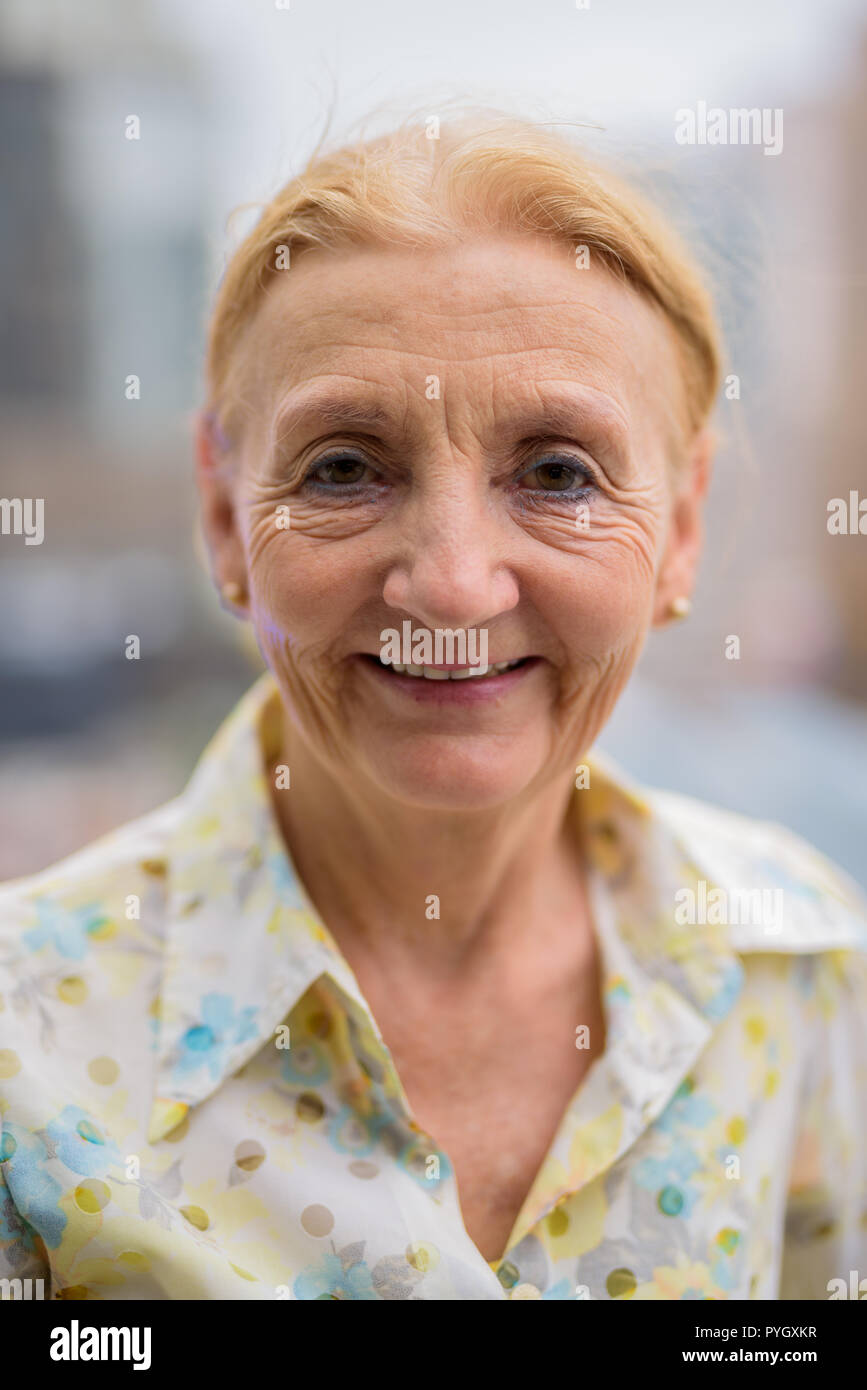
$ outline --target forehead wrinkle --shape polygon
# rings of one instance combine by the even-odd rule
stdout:
[[[513,359],[513,371],[523,385],[526,358],[541,358],[540,366],[574,370],[578,382],[589,371],[593,380],[590,391],[619,383],[625,390],[621,412],[608,412],[604,425],[608,433],[629,428],[630,402],[652,405],[652,398],[660,393],[648,381],[656,372],[641,370],[626,347],[637,331],[643,347],[648,347],[648,330],[660,331],[653,315],[634,317],[607,296],[600,306],[578,295],[559,294],[541,304],[499,305],[486,309],[458,304],[441,309],[417,304],[414,296],[395,302],[391,288],[370,286],[365,294],[342,305],[319,301],[311,315],[303,313],[305,295],[278,308],[274,298],[268,336],[274,349],[277,336],[288,338],[288,355],[275,351],[258,354],[260,363],[271,361],[276,368],[271,376],[272,388],[284,374],[319,365],[334,368],[334,353],[350,355],[349,371],[330,374],[359,381],[367,393],[381,394],[395,384],[401,386],[403,420],[399,422],[369,398],[360,403],[347,400],[344,407],[322,400],[322,428],[394,430],[396,422],[405,435],[414,410],[412,400],[440,422],[449,417],[448,405],[458,406],[448,374],[470,364],[490,362],[495,378],[501,374],[494,365]],[[357,370],[366,353],[386,358],[418,359],[426,370],[417,383],[414,371],[398,368],[397,383],[372,383]],[[551,319],[563,308],[578,320],[572,329],[560,320],[556,326],[564,341],[526,343],[526,326],[540,327],[540,320]],[[441,366],[444,370],[440,402],[423,399],[424,377]],[[272,439],[279,441],[297,422],[282,403],[273,419]],[[427,322],[436,341],[413,346],[405,341],[408,332],[419,339]],[[501,329],[459,321],[469,316],[503,319]],[[341,323],[345,333],[370,332],[366,341],[349,342],[338,334]],[[473,333],[481,338],[476,351],[466,354]],[[291,333],[291,319],[301,312],[298,336]],[[467,382],[458,379],[458,398],[470,389]],[[380,309],[388,309],[387,324],[375,309],[378,296]],[[516,309],[524,316],[525,331],[515,321]]]
[[[336,288],[327,276],[312,283],[303,283],[271,297],[264,311],[268,351],[256,354],[261,367],[272,362],[270,389],[287,373],[295,373],[307,357],[308,369],[326,364],[329,353],[397,355],[427,361],[435,371],[437,360],[452,367],[479,360],[546,354],[567,355],[583,369],[596,366],[608,376],[612,371],[631,377],[635,369],[624,343],[637,330],[646,343],[647,320],[640,313],[641,303],[630,294],[630,307],[639,308],[638,322],[614,296],[624,293],[622,286],[608,286],[603,279],[594,289],[604,296],[602,305],[587,300],[582,291],[566,294],[558,285],[543,303],[497,304],[488,308],[458,303],[440,307],[423,303],[433,287],[423,284],[408,297],[395,298],[394,287],[381,281],[353,286],[353,295],[329,304],[328,297]],[[564,309],[574,321],[571,325],[563,322]],[[541,341],[527,343],[527,334],[540,337]],[[468,317],[489,322],[467,323]],[[292,332],[292,319],[301,319]],[[282,337],[288,351],[280,351]],[[471,341],[474,334],[480,338],[478,345]],[[315,300],[308,313],[306,301]],[[348,342],[358,334],[362,341]]]
[[[537,303],[530,302],[524,297],[515,297],[513,302],[488,307],[456,304],[444,308],[422,305],[408,305],[405,300],[399,302],[389,317],[388,326],[392,328],[406,322],[415,325],[420,319],[447,320],[505,318],[511,327],[517,312],[535,317],[556,315],[557,321],[562,322],[563,311],[579,311],[587,316],[616,325],[618,332],[622,332],[625,326],[622,316],[616,313],[613,306],[594,304],[579,296],[564,295],[545,299]],[[372,304],[368,314],[363,306],[356,303],[353,308],[364,320],[382,324],[382,316]],[[466,333],[476,331],[472,324],[455,322],[455,331]],[[477,331],[486,332],[491,331],[485,321]]]
[[[494,312],[503,320],[496,328],[489,323],[460,323],[451,314],[433,314],[415,305],[402,322],[385,326],[378,317],[350,313],[344,317],[342,332],[322,332],[314,318],[307,318],[298,333],[293,335],[284,363],[297,365],[306,356],[318,357],[333,351],[390,353],[459,364],[481,358],[535,353],[590,354],[615,366],[619,357],[630,366],[630,357],[623,349],[624,339],[635,332],[617,316],[584,304],[576,322],[568,323],[550,307],[532,318],[524,312],[524,306]],[[278,341],[265,355],[277,363],[281,358]],[[355,340],[359,322],[371,331],[369,336]]]
[[[527,301],[533,289],[523,276],[508,284],[449,279],[443,286],[426,278],[415,280],[410,298],[379,276],[353,276],[351,296],[340,286],[340,275],[331,278],[338,266],[320,267],[312,282],[286,283],[270,295],[262,310],[262,322],[274,348],[279,349],[279,339],[291,330],[293,317],[300,320],[290,338],[292,343],[322,344],[323,333],[333,334],[334,320],[348,329],[354,320],[368,328],[384,330],[383,337],[399,335],[406,327],[417,328],[420,321],[429,321],[434,332],[444,320],[455,334],[490,333],[488,323],[463,323],[460,319],[505,319],[507,329],[512,329],[516,312],[535,320],[543,315],[561,322],[564,310],[609,326],[608,339],[619,340],[626,327],[618,298],[625,294],[632,305],[643,308],[641,298],[628,287],[595,276],[591,282],[575,281],[571,294],[555,283],[536,291],[543,299]],[[468,296],[488,299],[487,304],[465,303]],[[603,297],[601,303],[594,303],[585,290]],[[501,302],[489,303],[494,296]]]

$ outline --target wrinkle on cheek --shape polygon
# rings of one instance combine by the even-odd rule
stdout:
[[[591,747],[599,732],[604,727],[637,659],[641,644],[638,640],[624,642],[604,653],[582,658],[580,667],[572,668],[561,687],[557,761],[566,764],[569,759],[581,756]]]
[[[334,764],[346,759],[341,736],[340,697],[340,678],[332,666],[316,647],[301,647],[297,638],[283,630],[273,617],[259,615],[257,636],[263,657],[281,689],[285,706],[293,722],[303,735],[309,746],[323,754]]]
[[[314,532],[300,525],[296,512],[291,510],[286,523],[286,514],[267,513],[250,520],[245,537],[245,547],[251,588],[279,577],[285,583],[301,582],[306,592],[311,587],[312,575],[317,572],[323,572],[323,583],[328,592],[333,592],[337,566],[348,569],[349,565],[346,552],[332,552],[342,557],[339,561],[329,559],[332,553],[322,551],[314,541],[350,540],[360,528],[357,519],[341,530],[339,517],[327,518],[327,525]],[[304,577],[296,581],[296,576]]]
[[[531,522],[525,529],[536,539],[582,559],[588,559],[611,568],[626,561],[637,560],[641,571],[652,577],[656,561],[656,534],[641,514],[632,515],[622,512],[614,513],[591,509],[586,527],[578,523],[575,516],[559,517]],[[609,548],[613,545],[626,554],[615,553]]]
[[[608,654],[599,666],[598,677],[590,689],[582,723],[582,739],[585,749],[589,748],[605,725],[637,659],[641,645],[640,641],[624,644]]]
[[[382,508],[374,503],[354,499],[342,502],[338,499],[325,503],[301,498],[282,489],[272,499],[257,502],[248,512],[250,530],[269,529],[281,537],[285,545],[300,536],[313,539],[336,540],[349,538],[365,530],[381,516]],[[278,513],[279,506],[288,508],[288,512]],[[281,527],[277,525],[278,516],[284,518]],[[288,526],[285,520],[288,514]]]
[[[367,530],[381,515],[381,509],[372,504],[357,501],[319,505],[290,500],[291,530],[297,535],[329,541],[347,539]]]
[[[288,532],[278,529],[270,517],[261,516],[252,523],[246,537],[251,620],[262,657],[278,681],[289,714],[311,745],[333,759],[340,757],[341,693],[345,673],[342,664],[332,659],[333,636],[330,630],[319,641],[311,630],[311,614],[321,599],[334,591],[335,575],[319,566],[315,573],[321,578],[318,590],[309,566],[304,563],[303,547],[295,550]]]
[[[658,543],[655,531],[651,530],[642,516],[631,516],[621,513],[608,522],[601,521],[591,543],[599,547],[596,554],[614,569],[621,569],[632,576],[634,582],[649,584],[653,579],[657,562]]]
[[[640,489],[618,490],[612,509],[599,513],[596,536],[601,540],[613,541],[620,550],[629,553],[643,580],[649,583],[653,581],[661,554],[661,545],[665,529],[666,496],[664,483],[657,481]],[[594,523],[591,515],[590,527],[592,533]]]
[[[566,553],[567,575],[570,588],[573,580],[580,604],[600,602],[610,614],[613,595],[617,595],[617,604],[626,620],[630,604],[643,612],[645,600],[653,586],[658,559],[656,537],[641,517],[628,517],[621,513],[591,517],[589,528],[562,532],[563,540],[557,549]],[[548,531],[545,536],[537,538],[555,544]]]
[[[285,532],[278,529],[275,515],[254,520],[247,530],[246,537],[246,549],[250,581],[252,589],[257,568],[264,565],[267,554],[276,546],[285,548]],[[275,557],[278,563],[280,557]]]

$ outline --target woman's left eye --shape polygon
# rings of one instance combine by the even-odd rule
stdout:
[[[528,479],[535,479],[537,485],[529,490],[572,495],[586,490],[593,484],[593,478],[589,471],[578,461],[557,456],[552,458],[538,461],[523,475],[521,481]]]

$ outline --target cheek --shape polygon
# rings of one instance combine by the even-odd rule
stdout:
[[[289,531],[280,530],[265,517],[252,526],[247,547],[251,616],[264,656],[288,668],[304,668],[308,679],[328,680],[325,654],[333,651],[335,639],[349,627],[359,596],[358,568],[342,548],[313,542]]]
[[[285,707],[294,724],[313,745],[339,758],[345,720],[343,712],[344,676],[342,665],[335,655],[342,634],[351,628],[359,582],[353,568],[326,545],[305,544],[300,538],[265,531],[247,557],[251,620],[261,653],[280,687]]]
[[[642,640],[652,613],[661,529],[656,518],[646,513],[627,515],[621,511],[618,515],[597,516],[584,538],[573,542],[565,569],[559,569],[547,606],[548,610],[562,614],[559,626],[569,651],[592,661],[630,648]]]

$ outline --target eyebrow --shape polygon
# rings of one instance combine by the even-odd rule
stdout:
[[[374,402],[365,402],[349,396],[317,394],[289,401],[278,413],[273,424],[272,436],[276,444],[309,420],[330,429],[345,427],[374,430],[384,430],[392,426],[392,418],[386,410]]]
[[[543,386],[539,387],[540,400],[522,409],[517,407],[509,422],[522,434],[522,444],[558,435],[579,442],[596,454],[615,464],[624,459],[628,451],[629,421],[621,409],[611,400],[596,390],[572,383],[566,392],[560,389],[546,398]]]

